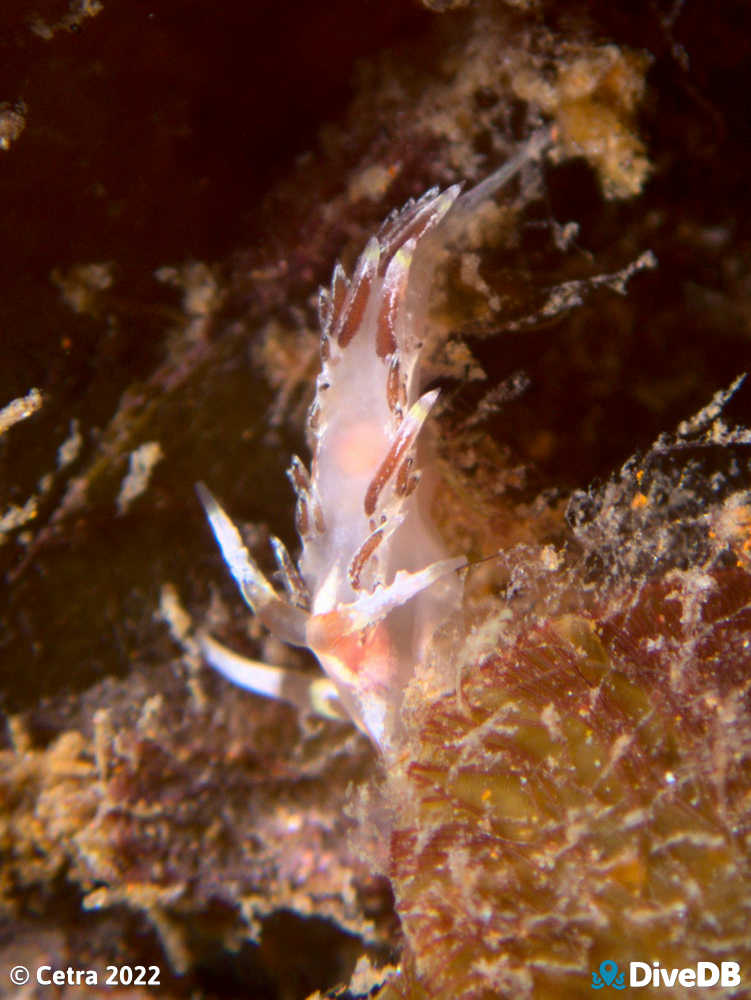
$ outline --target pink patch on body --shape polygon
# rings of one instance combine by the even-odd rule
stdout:
[[[358,479],[370,474],[389,443],[382,430],[374,423],[363,421],[342,430],[337,436],[335,447],[336,463],[342,476]]]
[[[322,659],[338,661],[347,673],[357,680],[358,688],[365,689],[387,686],[393,678],[396,668],[394,649],[386,622],[380,622],[360,632],[347,632],[346,614],[338,611],[333,611],[312,617],[308,625],[308,639],[310,647]],[[350,679],[340,674],[336,679],[347,683]]]

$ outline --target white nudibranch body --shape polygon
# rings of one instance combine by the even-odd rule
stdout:
[[[309,472],[295,456],[288,472],[297,497],[296,524],[303,548],[296,567],[279,539],[271,542],[287,593],[280,597],[251,559],[235,527],[204,486],[197,487],[222,552],[248,604],[263,623],[282,641],[311,648],[334,686],[340,703],[356,724],[386,753],[393,747],[399,731],[402,693],[439,625],[461,605],[462,583],[456,571],[467,563],[463,555],[447,558],[429,517],[431,491],[427,442],[418,440],[439,391],[422,392],[420,358],[427,307],[442,227],[449,210],[471,209],[550,143],[549,131],[537,133],[496,174],[461,197],[459,184],[439,193],[435,188],[391,215],[364,249],[350,282],[337,264],[330,289],[320,291],[321,367],[306,427],[313,458]],[[206,636],[202,644],[207,660],[228,677],[254,690],[299,701],[305,675],[292,675],[240,658]],[[335,699],[320,688],[308,694],[325,714],[337,714]]]

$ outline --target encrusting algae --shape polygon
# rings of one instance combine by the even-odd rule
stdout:
[[[556,563],[542,548],[536,561],[526,546],[509,603],[458,644],[457,690],[436,696],[428,668],[408,692],[408,737],[400,763],[386,776],[382,799],[390,815],[390,843],[383,862],[391,877],[406,942],[402,973],[383,988],[380,997],[573,998],[583,996],[602,962],[657,964],[667,970],[727,961],[751,968],[748,914],[751,903],[751,705],[751,600],[749,492],[733,490],[733,450],[748,447],[749,431],[727,427],[719,413],[730,392],[719,396],[674,436],[664,435],[646,455],[631,461],[605,486],[570,501],[572,537]],[[710,478],[700,476],[696,453],[724,441],[728,473],[714,472],[715,501],[707,500]],[[746,989],[730,970],[715,995],[742,997]],[[686,996],[688,987],[660,982],[666,996]],[[676,464],[676,454],[691,442],[692,457]]]

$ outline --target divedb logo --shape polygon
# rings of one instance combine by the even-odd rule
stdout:
[[[597,990],[608,988],[623,990],[628,986],[632,988],[650,987],[655,988],[680,986],[685,988],[736,987],[741,985],[741,971],[739,963],[732,961],[717,963],[707,961],[699,962],[695,966],[668,969],[661,966],[659,961],[648,962],[634,961],[630,962],[628,968],[628,982],[626,982],[626,972],[620,970],[616,961],[606,960],[600,964],[598,971],[591,973],[592,979],[591,988]]]

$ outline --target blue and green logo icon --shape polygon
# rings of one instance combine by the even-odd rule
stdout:
[[[592,983],[591,985],[593,989],[602,989],[606,986],[611,986],[618,990],[622,990],[626,988],[625,979],[625,972],[619,972],[618,964],[611,960],[604,960],[599,967],[599,972],[592,972]]]

